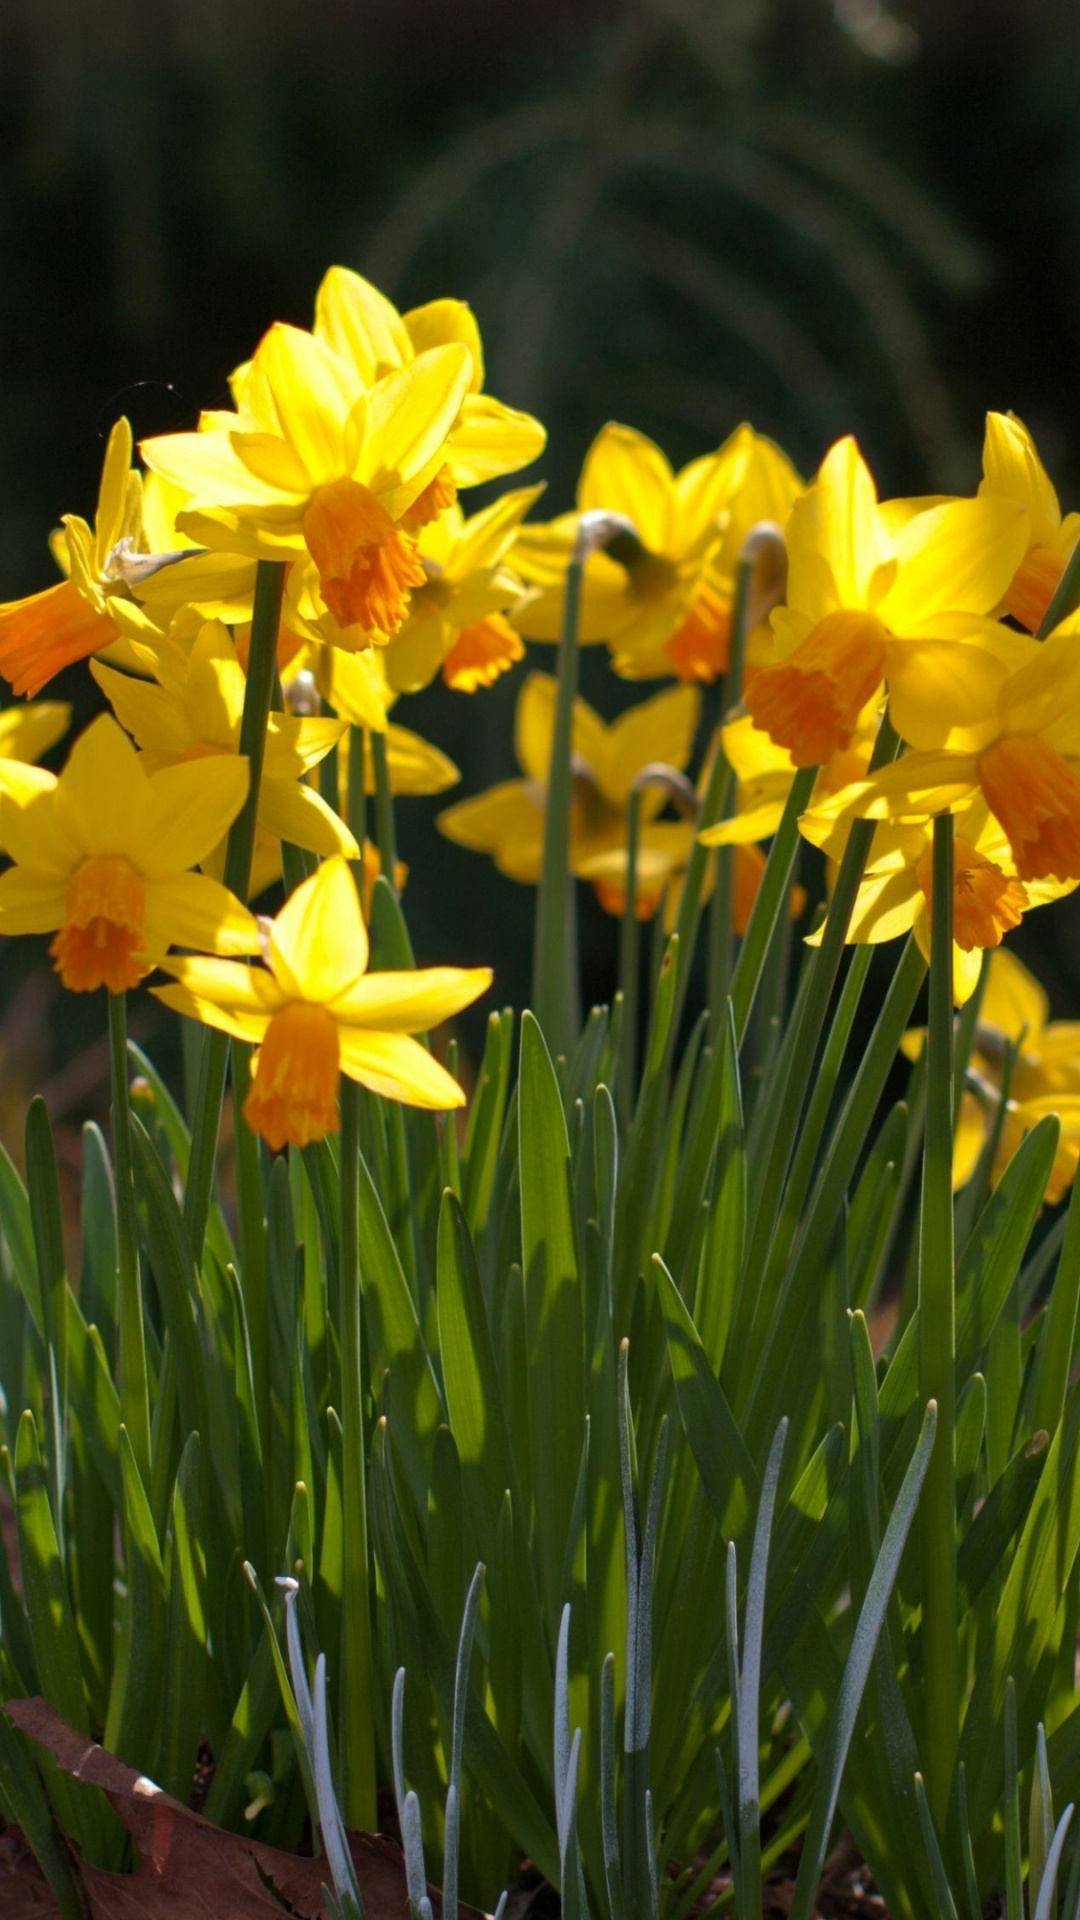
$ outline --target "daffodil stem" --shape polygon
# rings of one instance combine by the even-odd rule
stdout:
[[[150,1489],[151,1463],[150,1417],[133,1166],[126,1021],[126,994],[108,993],[112,1102],[112,1123],[117,1213],[120,1399],[122,1416],[146,1489]]]
[[[347,824],[360,849],[358,881],[363,881],[363,854],[367,828],[367,806],[365,774],[364,734],[362,728],[350,727],[348,741],[347,784]]]
[[[231,1043],[231,1073],[235,1107],[236,1196],[245,1310],[248,1324],[255,1409],[264,1464],[268,1520],[272,1510],[270,1496],[273,1483],[269,1468],[271,1437],[270,1351],[271,1309],[267,1286],[266,1224],[259,1142],[244,1118],[243,1111],[250,1080],[251,1046],[234,1039]]]
[[[686,870],[676,927],[679,938],[679,972],[673,1028],[677,1026],[688,988],[701,914],[701,900],[710,851],[696,838]],[[755,564],[753,557],[741,557],[736,570],[730,641],[729,670],[723,698],[729,706],[740,700],[746,637]],[[728,816],[735,789],[734,776],[723,752],[721,731],[717,728],[712,765],[698,823],[699,833]],[[722,1017],[722,1007],[714,1001],[712,1007],[714,1023]]]
[[[922,1695],[926,1703],[924,1752],[928,1799],[940,1833],[945,1827],[958,1741],[958,1687],[956,1517],[954,1227],[952,1188],[953,1126],[953,890],[954,820],[950,813],[934,819],[927,1092],[919,1237],[919,1311],[918,1352],[920,1400],[938,1400],[938,1426],[920,1506],[924,1674]]]
[[[374,1831],[376,1796],[367,1523],[366,1500],[366,1455],[363,1424],[359,1220],[360,1089],[344,1076],[341,1081],[339,1294],[341,1322],[343,1455],[343,1566],[341,1670],[338,1722],[343,1774],[343,1808],[346,1824],[361,1831]]]
[[[637,1066],[637,1039],[640,967],[640,930],[637,915],[637,868],[640,832],[641,794],[636,787],[631,791],[627,812],[626,896],[620,926],[618,969],[619,986],[622,996],[621,1058],[619,1078],[619,1105],[627,1124],[632,1116],[636,1088]]]
[[[378,845],[380,871],[396,894],[397,847],[393,800],[390,780],[386,732],[371,730],[369,737],[374,776],[376,831]]]
[[[548,779],[542,870],[538,893],[533,962],[532,1007],[553,1056],[568,1053],[580,1031],[580,995],[574,886],[570,865],[573,713],[578,681],[579,621],[584,560],[576,556],[567,568],[558,669],[555,719]]]
[[[276,653],[286,567],[282,562],[260,561],[257,569],[239,750],[249,764],[249,788],[245,803],[229,834],[224,871],[224,883],[241,901],[246,899],[250,876],[267,727],[276,671]],[[204,1033],[195,1108],[184,1214],[196,1263],[201,1261],[212,1196],[218,1137],[229,1050],[228,1036],[209,1028]]]
[[[786,905],[798,843],[798,818],[808,805],[817,775],[817,768],[803,768],[796,772],[768,858],[731,980],[731,998],[734,1011],[736,1035],[740,1046],[744,1040],[756,997],[766,957]]]

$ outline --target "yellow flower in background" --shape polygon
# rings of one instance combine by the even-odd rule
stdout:
[[[725,533],[740,486],[747,479],[747,508],[757,520],[762,505],[781,512],[788,493],[793,501],[802,484],[783,454],[742,427],[719,449],[675,473],[663,452],[643,434],[614,422],[603,427],[586,456],[577,491],[576,510],[547,524],[524,526],[508,558],[532,589],[514,613],[514,623],[529,640],[556,641],[560,637],[565,579],[582,513],[595,511],[622,515],[631,522],[637,537],[620,536],[608,551],[590,554],[584,569],[580,629],[582,643],[608,642],[617,672],[633,679],[678,673],[687,678],[712,678],[709,660],[726,661],[731,575]]]
[[[119,642],[124,631],[154,635],[154,624],[132,597],[131,578],[149,563],[143,519],[142,477],[131,468],[132,438],[128,422],[122,418],[112,429],[106,449],[93,528],[77,515],[65,515],[50,545],[55,559],[67,578],[41,592],[0,606],[0,673],[18,693],[32,696],[63,668]],[[156,565],[168,564],[168,556],[157,556]]]
[[[309,553],[318,571],[321,594],[349,647],[361,647],[387,639],[403,621],[410,588],[424,584],[424,574],[403,519],[444,463],[446,442],[468,388],[473,364],[468,348],[458,343],[434,347],[367,387],[354,367],[323,341],[297,328],[276,323],[262,339],[240,385],[240,412],[207,416],[203,431],[149,439],[140,449],[148,466],[189,497],[190,504],[177,515],[177,527],[212,549],[259,558],[293,560]]]
[[[981,800],[957,814],[953,866],[953,987],[955,1004],[965,1004],[979,981],[984,950],[998,948],[1004,935],[1018,926],[1024,913],[1072,891],[1071,885],[1045,881],[1023,884],[1016,876],[1008,840]],[[929,964],[933,899],[933,820],[927,816],[923,821],[878,826],[846,935],[849,944],[880,943],[912,933]],[[800,820],[801,831],[835,863],[841,858],[851,823],[830,824],[828,817],[810,813]],[[821,931],[811,937],[811,945],[820,942]]]
[[[337,1094],[341,1072],[380,1096],[439,1111],[463,1105],[465,1096],[456,1081],[415,1038],[461,1011],[487,990],[493,978],[489,969],[436,968],[413,971],[368,973],[369,947],[355,882],[345,860],[334,857],[296,890],[273,921],[263,923],[265,967],[249,967],[203,957],[177,957],[163,966],[177,984],[152,990],[161,1001],[183,1014],[258,1046],[244,1112],[249,1125],[276,1150],[290,1143],[302,1146],[338,1130]]]
[[[686,869],[697,833],[693,823],[658,821],[642,829],[636,858],[635,917],[642,922],[651,919],[663,902],[665,931],[672,932],[677,924]],[[590,881],[604,910],[620,918],[625,911],[628,874],[628,849],[624,844],[583,858],[577,869],[578,878]],[[737,845],[735,851],[731,905],[731,930],[741,939],[747,929],[766,864],[765,856],[756,844]],[[789,913],[792,920],[800,918],[806,903],[805,889],[795,885],[789,892]],[[702,905],[709,900],[715,887],[715,861],[708,862],[700,896]]]
[[[110,715],[102,715],[79,737],[59,779],[38,771],[38,791],[20,794],[0,789],[0,840],[16,863],[0,876],[0,934],[56,933],[50,950],[64,986],[80,992],[104,986],[114,993],[136,985],[174,943],[222,953],[251,953],[259,948],[255,918],[219,882],[189,870],[205,858],[242,808],[248,787],[247,761],[223,757],[175,766],[149,776],[130,741]]]
[[[142,750],[143,767],[150,773],[185,762],[238,754],[246,678],[231,637],[220,622],[205,623],[189,652],[165,646],[146,656],[157,683],[134,679],[96,661],[91,669],[118,719]],[[360,855],[356,840],[335,813],[303,778],[340,741],[349,724],[343,719],[301,719],[275,712],[269,715],[256,823],[262,833],[322,855],[341,853],[352,859]],[[224,860],[224,840],[208,854],[206,863],[219,878]]]
[[[980,495],[1005,497],[1025,508],[1028,528],[1028,545],[1003,597],[1003,609],[1033,634],[1041,625],[1080,531],[1080,513],[1063,517],[1058,498],[1028,430],[1015,415],[991,412],[987,416]]]
[[[511,492],[467,520],[455,504],[422,531],[418,545],[427,580],[412,592],[406,620],[380,657],[388,684],[395,693],[418,691],[441,671],[445,683],[457,691],[471,692],[490,684],[524,656],[524,644],[505,616],[525,591],[522,580],[504,561],[525,514],[539,495],[540,486]]]
[[[1009,840],[1016,875],[1023,881],[1080,881],[1080,625],[1075,616],[1041,644],[999,627],[991,643],[929,643],[903,651],[890,682],[890,713],[901,735],[915,749],[864,781],[842,791],[814,811],[835,819],[857,816],[903,822],[962,807],[980,794]]]
[[[733,816],[705,830],[700,836],[703,845],[747,845],[771,838],[778,828],[796,770],[791,754],[759,730],[748,715],[726,723],[722,730],[723,751],[736,776],[736,808]],[[814,787],[814,805],[864,777],[867,770],[879,727],[876,701],[870,703],[861,715],[849,746],[832,754],[821,767]]]
[[[926,638],[964,640],[1001,601],[1026,548],[1028,517],[1021,504],[999,495],[934,503],[917,512],[918,502],[879,506],[873,479],[854,440],[846,437],[830,450],[810,491],[796,504],[787,527],[788,565],[787,604],[773,612],[774,660],[753,673],[745,700],[756,725],[789,751],[798,767],[815,766],[850,744],[862,710],[879,692],[905,642]]]
[[[963,1092],[954,1150],[953,1185],[959,1189],[970,1179],[997,1120],[1011,1050],[1007,1103],[991,1178],[996,1184],[1026,1133],[1049,1113],[1059,1117],[1061,1134],[1045,1197],[1046,1204],[1057,1205],[1073,1183],[1080,1160],[1080,1022],[1049,1020],[1049,999],[1038,981],[1010,950],[999,946],[990,957],[971,1057],[972,1086]],[[914,1029],[904,1036],[903,1051],[909,1059],[917,1059],[925,1039],[925,1029]]]
[[[628,797],[640,772],[653,762],[682,772],[690,759],[701,702],[696,688],[680,686],[633,706],[608,725],[579,697],[574,704],[572,740],[571,867],[576,872],[592,857],[626,845]],[[556,691],[555,678],[535,673],[526,678],[518,698],[515,725],[515,753],[524,777],[503,782],[440,813],[437,825],[456,844],[491,855],[499,871],[523,884],[537,884],[542,866],[547,784],[553,744]],[[641,795],[643,844],[648,846],[653,823],[668,801],[665,792],[650,786]]]
[[[453,500],[456,490],[511,473],[537,459],[546,445],[546,431],[532,416],[513,410],[484,392],[484,360],[479,328],[468,304],[460,300],[439,299],[402,314],[373,285],[348,268],[330,267],[317,293],[314,333],[338,355],[352,365],[364,386],[371,386],[390,372],[410,366],[417,356],[438,347],[459,344],[467,348],[470,360],[470,382],[447,440],[444,464],[409,510],[404,523],[415,528],[425,524]]]

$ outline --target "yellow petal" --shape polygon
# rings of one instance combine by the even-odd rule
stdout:
[[[472,515],[462,524],[446,569],[452,579],[458,580],[479,568],[493,566],[505,558],[526,513],[543,492],[542,483],[534,486],[507,491],[486,508]],[[421,536],[421,552],[427,554],[425,537]]]
[[[323,644],[318,647],[313,664],[318,690],[341,717],[355,725],[382,732],[386,730],[387,689],[382,670],[373,652],[350,654],[340,648]]]
[[[391,789],[394,794],[429,795],[445,792],[460,780],[460,772],[453,762],[436,747],[411,730],[392,724],[386,728],[387,754]],[[375,793],[374,772],[369,748],[365,755],[365,790],[369,795]]]
[[[75,742],[54,794],[55,816],[62,828],[85,853],[127,853],[140,841],[150,800],[150,787],[131,743],[111,715],[100,715]]]
[[[96,573],[103,576],[110,553],[123,532],[133,445],[131,429],[126,417],[114,423],[108,440],[102,472],[96,511],[95,546]]]
[[[316,296],[315,333],[339,355],[351,362],[365,386],[370,386],[387,370],[404,364],[413,357],[413,346],[403,319],[389,300],[359,274],[335,265],[325,275]]]
[[[547,781],[553,744],[557,682],[552,676],[532,672],[522,684],[515,716],[515,754],[524,773],[543,787]],[[597,772],[605,764],[608,754],[607,730],[602,719],[578,696],[573,708],[572,751]]]
[[[988,1117],[980,1100],[972,1093],[965,1091],[962,1096],[954,1144],[952,1182],[954,1190],[962,1188],[974,1173],[988,1135]]]
[[[446,967],[407,972],[368,973],[330,1005],[335,1019],[350,1026],[399,1033],[426,1033],[457,1014],[489,989],[493,976],[490,968],[464,969]]]
[[[777,831],[783,812],[785,795],[778,795],[731,817],[704,831],[698,836],[702,845],[709,846],[754,844],[769,838]]]
[[[510,781],[499,784],[440,813],[435,822],[447,838],[474,851],[492,854],[500,871],[522,884],[535,884],[539,876],[544,836],[544,814],[525,781]]]
[[[34,704],[10,707],[0,713],[0,758],[28,763],[34,762],[64,735],[70,725],[72,708],[68,702],[39,702]]]
[[[1036,1044],[1049,1019],[1049,999],[1044,989],[1035,977],[1010,950],[1000,946],[991,955],[988,976],[980,1009],[980,1023],[1000,1029],[1010,1040],[1019,1041],[1023,1034],[1029,1046]]]
[[[93,676],[109,701],[117,718],[141,748],[164,753],[183,753],[193,745],[193,736],[179,702],[163,688],[120,673],[93,659],[90,664]]]
[[[147,950],[154,952],[175,945],[224,954],[255,954],[260,948],[259,928],[254,916],[227,889],[203,874],[186,872],[170,875],[166,880],[147,882],[145,929]]]
[[[221,753],[167,768],[152,775],[139,841],[146,872],[160,875],[196,866],[210,853],[242,808],[248,792],[249,770],[246,759]]]
[[[345,860],[335,857],[326,861],[294,891],[270,927],[268,957],[273,972],[287,995],[321,1004],[337,998],[361,977],[368,964],[368,940],[361,913],[355,881]]]
[[[398,1033],[376,1033],[348,1027],[339,1029],[341,1048],[341,1070],[351,1078],[384,1097],[427,1109],[447,1110],[464,1105],[466,1097],[458,1084],[424,1047],[415,1040]]]
[[[674,495],[674,475],[665,455],[649,438],[631,428],[610,422],[600,432],[585,457],[576,500],[581,511],[602,511],[624,514],[631,520],[644,546],[657,555],[668,551],[672,530]]]
[[[351,456],[353,476],[375,491],[392,517],[399,517],[432,477],[432,465],[442,459],[447,436],[456,419],[467,390],[470,367],[469,351],[458,344],[429,350],[406,367],[381,379],[367,394],[363,414],[363,439]]]
[[[484,358],[479,327],[468,303],[449,297],[432,301],[405,313],[401,318],[414,352],[418,354],[431,348],[453,342],[464,344],[469,350],[472,361],[471,391],[476,394],[482,388],[484,379]]]
[[[352,833],[340,818],[312,787],[294,780],[264,778],[260,788],[258,818],[260,827],[281,839],[322,856],[341,855],[350,860],[358,859],[360,850]]]
[[[915,748],[932,749],[942,747],[955,726],[977,726],[996,712],[997,698],[1009,675],[1001,662],[980,646],[956,642],[900,640],[889,644],[886,668],[889,688],[890,718],[903,739]]]
[[[1029,518],[1023,508],[1004,498],[981,496],[975,499],[950,501],[913,517],[895,540],[898,568],[894,583],[878,607],[879,615],[899,638],[922,628],[941,612],[988,614],[1001,601],[1027,548],[1030,531]]]
[[[263,1039],[271,1017],[269,1012],[251,1013],[233,1010],[229,1005],[222,1005],[201,995],[182,983],[166,987],[155,987],[151,989],[155,997],[176,1012],[242,1040],[257,1044]],[[167,963],[159,961],[159,967],[166,971],[172,970]]]
[[[689,762],[700,717],[701,697],[697,687],[688,685],[668,690],[625,711],[616,718],[608,732],[608,750],[603,764],[597,769],[605,796],[618,807],[626,804],[634,779],[646,764],[657,761],[682,772]]]
[[[59,927],[64,921],[66,911],[67,883],[49,875],[12,866],[0,876],[0,934],[13,935],[49,932]]]
[[[262,339],[253,358],[253,372],[267,383],[284,438],[299,456],[313,485],[344,476],[344,426],[360,387],[355,373],[325,342],[296,327],[276,322]]]
[[[1039,457],[1030,433],[1016,415],[991,412],[987,414],[983,454],[983,479],[979,489],[980,495],[999,495],[1025,507],[1028,515],[1030,545],[1055,547],[1061,523],[1061,513],[1058,497]]]
[[[474,486],[529,465],[543,453],[547,439],[545,428],[533,416],[507,406],[488,395],[473,392],[465,397],[460,416],[450,435],[447,452],[454,479],[460,487]]]
[[[912,871],[909,867],[901,872],[869,877],[861,884],[847,935],[848,941],[856,943],[878,943],[897,938],[911,931],[921,897]]]
[[[848,436],[831,447],[809,492],[794,507],[786,530],[789,561],[788,606],[816,621],[837,608],[872,608],[878,587],[886,585],[893,554],[878,521],[876,487],[854,439]]]

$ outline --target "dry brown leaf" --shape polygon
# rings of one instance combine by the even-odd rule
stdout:
[[[299,1920],[327,1920],[321,1889],[327,1873],[325,1860],[295,1856],[213,1826],[104,1749],[70,1728],[44,1700],[7,1701],[5,1710],[21,1730],[53,1753],[64,1773],[103,1790],[131,1835],[140,1862],[134,1874],[107,1873],[76,1857],[73,1862],[84,1890],[91,1920],[282,1920],[283,1913]],[[380,1836],[349,1834],[350,1845],[368,1920],[407,1920],[408,1906],[403,1856],[396,1844]],[[49,1904],[11,1904],[12,1920],[48,1920],[58,1911],[45,1890]],[[0,1913],[8,1920],[9,1908],[4,1899],[3,1857],[0,1853]],[[477,1909],[460,1907],[464,1920],[483,1920]],[[36,1898],[45,1883],[27,1879]],[[431,1900],[438,1920],[442,1904],[434,1891]]]

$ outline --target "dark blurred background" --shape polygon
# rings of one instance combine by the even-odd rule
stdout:
[[[273,317],[310,324],[315,286],[333,260],[362,269],[404,306],[450,292],[473,302],[487,342],[490,390],[545,419],[552,443],[541,467],[553,511],[568,505],[584,448],[608,416],[650,431],[678,463],[715,445],[743,417],[779,439],[807,472],[837,432],[856,431],[886,492],[973,488],[985,408],[1016,409],[1034,430],[1067,506],[1080,505],[1080,16],[1071,0],[426,0],[0,0],[0,599],[51,583],[46,537],[61,511],[91,511],[105,434],[125,410],[139,435],[192,424]],[[496,961],[500,998],[520,1002],[526,991],[533,898],[433,833],[434,802],[402,801],[398,829],[414,878],[406,903],[420,960]],[[59,1002],[35,942],[0,954],[0,1131],[33,1085],[46,1084],[56,1119],[75,1121],[98,1103],[106,1074],[101,995]],[[520,672],[471,700],[437,688],[398,710],[459,760],[468,792],[512,772],[511,721]],[[1030,918],[1023,935],[1061,1013],[1080,1009],[1079,914],[1068,906]],[[611,928],[586,904],[587,985],[595,997],[610,991]],[[593,654],[585,690],[610,707],[624,696]],[[55,688],[91,711],[89,676],[76,670]],[[155,1009],[144,1003],[134,1019],[152,1033]]]

